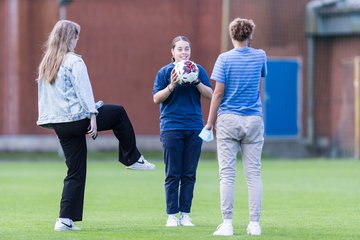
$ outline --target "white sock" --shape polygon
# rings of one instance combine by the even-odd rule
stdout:
[[[224,224],[228,224],[232,225],[232,219],[223,219],[223,222]]]
[[[168,214],[169,217],[172,216],[176,217],[177,214]]]
[[[190,214],[188,213],[183,212],[182,211],[181,216],[188,216]]]

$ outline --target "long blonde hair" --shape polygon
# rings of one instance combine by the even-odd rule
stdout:
[[[66,54],[75,50],[71,40],[78,38],[80,31],[80,25],[74,22],[67,20],[59,20],[55,25],[49,35],[48,39],[45,44],[45,50],[40,64],[38,68],[38,76],[37,81],[43,80],[50,83],[54,83],[58,71],[63,61]]]

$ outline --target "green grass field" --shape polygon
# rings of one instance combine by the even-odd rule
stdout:
[[[0,240],[23,239],[103,239],[152,239],[156,240],[183,239],[254,239],[245,235],[245,229],[248,222],[247,193],[241,164],[238,162],[237,188],[234,223],[235,237],[213,237],[212,233],[221,221],[219,206],[219,185],[217,164],[214,154],[204,154],[199,165],[191,216],[196,227],[188,227],[166,228],[165,197],[163,186],[164,176],[164,167],[160,153],[144,154],[148,159],[156,163],[158,169],[152,172],[128,171],[116,161],[116,153],[99,153],[89,155],[84,215],[83,221],[76,224],[83,230],[78,232],[55,232],[53,228],[58,212],[63,179],[67,170],[63,160],[55,154],[0,154]],[[263,235],[258,239],[287,239],[314,239],[318,240],[360,239],[360,161],[350,160],[334,160],[314,159],[289,161],[272,159],[263,159],[263,174],[264,190],[263,213],[261,221]]]

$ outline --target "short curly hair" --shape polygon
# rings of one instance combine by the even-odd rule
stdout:
[[[235,18],[229,25],[229,32],[232,39],[239,41],[243,41],[249,38],[253,32],[255,28],[255,25],[253,20],[249,19]]]

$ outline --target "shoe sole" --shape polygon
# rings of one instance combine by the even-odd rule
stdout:
[[[212,235],[217,236],[233,236],[233,234],[215,234],[215,233]]]
[[[126,167],[126,169],[133,170],[148,171],[152,171],[156,169],[157,168],[138,168]]]
[[[246,233],[247,231],[247,235],[252,236],[260,236],[261,235],[261,231],[260,233],[253,234],[255,233],[251,233],[251,231],[247,230]]]
[[[196,225],[193,224],[189,225],[191,224],[181,224],[181,223],[178,225],[186,227],[192,227]]]
[[[82,229],[77,229],[63,228],[54,228],[55,231],[79,231]]]

